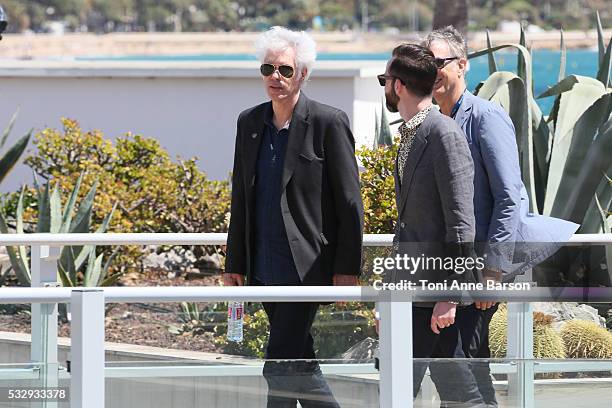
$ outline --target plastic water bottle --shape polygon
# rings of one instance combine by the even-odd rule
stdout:
[[[240,343],[243,339],[243,326],[244,304],[243,302],[238,302],[234,301],[228,303],[227,340]]]

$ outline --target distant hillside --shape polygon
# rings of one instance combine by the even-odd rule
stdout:
[[[524,25],[532,25],[547,29],[581,30],[594,28],[594,13],[598,10],[605,25],[612,15],[612,0],[467,0],[450,2],[441,0],[219,0],[0,0],[9,17],[9,31],[16,33],[29,31],[38,32],[93,32],[97,33],[118,32],[149,32],[154,31],[169,32],[260,31],[274,25],[282,25],[294,28],[327,31],[345,30],[378,31],[390,30],[409,31],[425,31],[430,30],[438,2],[441,15],[449,12],[447,4],[464,9],[467,4],[469,30],[497,29],[505,21],[522,21]]]

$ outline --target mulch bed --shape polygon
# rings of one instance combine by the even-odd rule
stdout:
[[[171,333],[168,329],[171,325],[180,327],[183,322],[179,319],[180,307],[179,303],[131,304],[107,304],[106,309],[105,334],[106,341],[120,343],[158,347],[163,348],[194,351],[213,352],[219,351],[213,340],[213,332],[208,332],[195,336],[189,333],[179,335]],[[211,275],[205,276],[198,274],[176,275],[160,268],[142,273],[135,273],[124,275],[117,286],[207,286],[218,285],[220,275]],[[30,305],[0,305],[0,331],[30,333]],[[57,334],[61,337],[70,337],[70,323],[60,321]]]

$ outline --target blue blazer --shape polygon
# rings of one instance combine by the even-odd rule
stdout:
[[[486,243],[489,247],[487,265],[502,270],[506,277],[520,273],[540,262],[552,254],[575,233],[579,225],[565,220],[529,213],[529,200],[526,189],[522,181],[515,130],[510,118],[503,108],[497,104],[476,96],[466,90],[455,119],[465,133],[474,163],[474,203],[476,230],[476,242]]]

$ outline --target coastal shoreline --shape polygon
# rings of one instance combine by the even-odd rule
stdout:
[[[91,33],[69,33],[64,35],[42,34],[5,34],[0,47],[2,59],[25,59],[68,58],[94,56],[117,57],[135,55],[189,55],[212,54],[247,54],[253,52],[253,43],[258,33],[115,33],[98,35]],[[320,53],[367,53],[388,52],[399,43],[419,41],[426,33],[406,33],[394,34],[344,32],[340,33],[313,33]],[[533,49],[559,49],[560,37],[559,30],[534,33],[526,33],[527,45]],[[597,30],[564,32],[566,48],[597,48]],[[520,33],[490,32],[493,45],[509,43],[518,43]],[[468,33],[468,44],[471,50],[486,48],[486,34],[482,32]],[[612,30],[603,30],[606,43],[612,34]]]

